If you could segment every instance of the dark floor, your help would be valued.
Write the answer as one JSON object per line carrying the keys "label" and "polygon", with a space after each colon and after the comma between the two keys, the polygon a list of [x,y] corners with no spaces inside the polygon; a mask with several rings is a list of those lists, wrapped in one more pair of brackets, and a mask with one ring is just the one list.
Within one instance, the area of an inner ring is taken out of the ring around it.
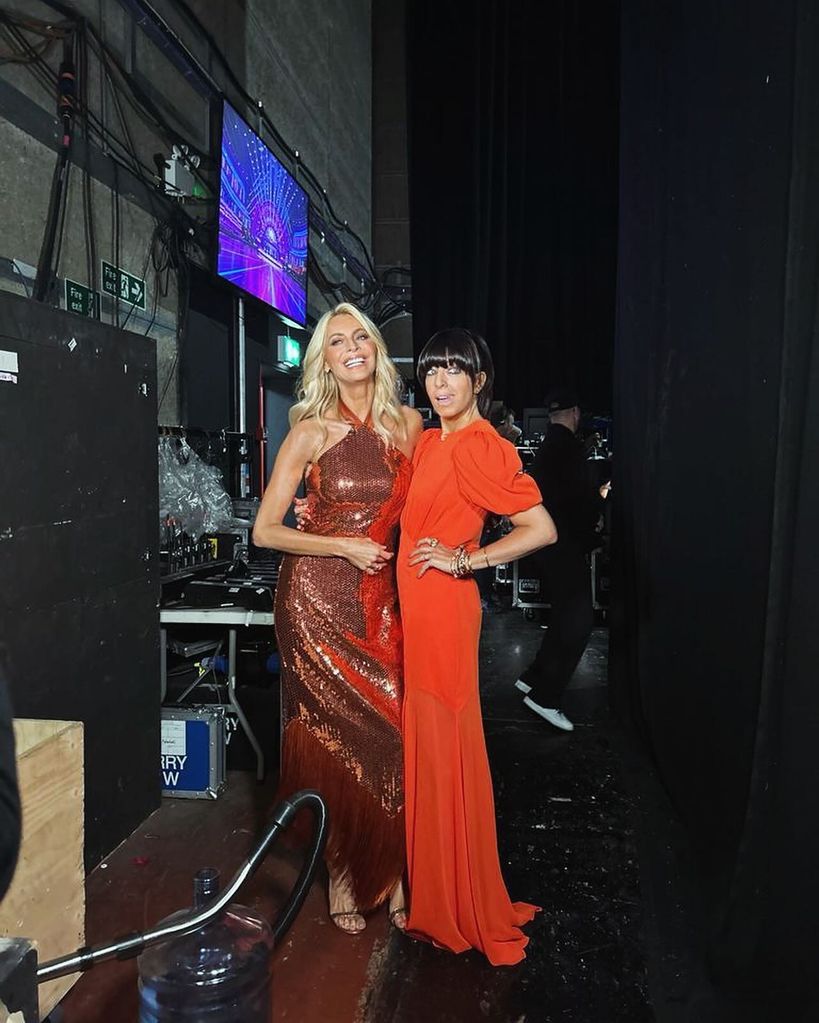
{"label": "dark floor", "polygon": [[[502,859],[511,897],[537,902],[544,910],[530,927],[528,959],[518,967],[493,969],[476,952],[456,957],[390,931],[384,912],[371,919],[365,934],[354,938],[341,934],[327,920],[323,886],[315,885],[301,914],[276,956],[274,1020],[325,1023],[551,1023],[664,1023],[717,1017],[667,1014],[667,1003],[684,1003],[680,991],[690,989],[695,965],[676,954],[652,917],[658,901],[641,883],[638,844],[644,841],[645,815],[663,809],[648,804],[628,781],[643,769],[632,759],[621,734],[609,720],[606,705],[606,630],[597,629],[568,693],[564,708],[578,726],[572,735],[557,732],[527,711],[512,683],[543,636],[536,623],[509,609],[485,618],[482,652],[482,688],[487,738],[496,791],[498,828]],[[88,879],[88,941],[93,942],[148,925],[188,903],[190,875],[200,866],[214,865],[229,876],[252,846],[269,807],[272,785],[256,786],[248,772],[232,773],[228,792],[215,802],[169,800]],[[83,976],[63,1003],[63,1023],[136,1023],[135,964],[108,963]],[[296,874],[295,856],[278,847],[242,892],[241,901],[271,916]],[[655,876],[648,888],[665,884],[655,860]],[[677,911],[678,927],[688,926]]]}
{"label": "dark floor", "polygon": [[[89,876],[87,887],[87,942],[92,945],[133,930],[143,930],[170,913],[191,905],[191,875],[202,866],[216,866],[225,880],[230,878],[251,850],[272,806],[273,784],[258,785],[250,772],[231,772],[226,793],[215,801],[165,799],[161,808]],[[275,1021],[349,1023],[356,1018],[362,990],[367,985],[371,959],[387,935],[386,911],[370,920],[364,936],[350,939],[329,922],[323,885],[315,883],[297,920],[275,953]],[[53,1023],[137,1023],[137,963],[109,961],[82,976],[63,1002]],[[236,899],[272,921],[297,877],[299,859],[284,847],[277,845]]]}
{"label": "dark floor", "polygon": [[495,781],[499,843],[510,895],[540,904],[544,911],[528,929],[531,939],[526,962],[514,968],[492,969],[477,952],[455,957],[427,945],[391,937],[385,961],[369,989],[363,1019],[368,1023],[412,1023],[424,1019],[438,1023],[468,1023],[485,1019],[497,1023],[545,1023],[568,1020],[574,1023],[647,1023],[656,1019],[648,1000],[637,861],[630,819],[633,808],[618,779],[618,766],[607,735],[605,687],[606,632],[597,630],[566,697],[565,710],[578,726],[571,736],[556,731],[526,710],[512,684],[543,633],[515,611],[486,617],[482,650],[482,690],[488,747]]}

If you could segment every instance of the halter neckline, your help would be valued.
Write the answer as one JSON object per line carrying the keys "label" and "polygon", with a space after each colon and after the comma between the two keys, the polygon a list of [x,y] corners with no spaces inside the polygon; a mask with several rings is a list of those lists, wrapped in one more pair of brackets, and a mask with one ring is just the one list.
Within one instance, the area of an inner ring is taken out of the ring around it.
{"label": "halter neckline", "polygon": [[342,418],[346,420],[353,428],[364,427],[372,428],[372,410],[369,411],[366,417],[363,421],[339,398],[338,403],[338,408]]}

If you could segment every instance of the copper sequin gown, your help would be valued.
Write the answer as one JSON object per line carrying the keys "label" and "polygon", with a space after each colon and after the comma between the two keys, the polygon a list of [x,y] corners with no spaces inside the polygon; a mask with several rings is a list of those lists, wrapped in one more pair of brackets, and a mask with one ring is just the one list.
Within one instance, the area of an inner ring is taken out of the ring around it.
{"label": "copper sequin gown", "polygon": [[[382,902],[402,876],[405,860],[401,738],[402,670],[402,636],[393,563],[372,576],[360,571],[343,558],[287,555],[283,560],[276,594],[275,622],[282,667],[282,795],[313,787],[325,797],[329,808],[330,830],[326,856],[332,871],[349,879],[359,910],[367,910]],[[412,465],[398,449],[386,447],[377,434],[345,408],[340,411],[352,428],[346,436],[318,458],[306,477],[311,520],[306,530],[319,535],[366,536],[394,551],[398,523],[409,486]]]}

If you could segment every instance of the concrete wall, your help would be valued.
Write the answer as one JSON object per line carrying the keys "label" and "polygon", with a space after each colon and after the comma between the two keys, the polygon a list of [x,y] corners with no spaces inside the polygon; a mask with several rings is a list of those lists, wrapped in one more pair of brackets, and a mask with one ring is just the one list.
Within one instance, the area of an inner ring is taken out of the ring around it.
{"label": "concrete wall", "polygon": [[[334,209],[369,245],[371,237],[371,57],[370,0],[230,0],[219,3],[195,0],[189,4],[215,39],[250,94],[261,99],[272,122],[324,185]],[[165,217],[167,208],[127,171],[117,169],[100,144],[86,144],[79,126],[68,196],[64,239],[58,273],[87,286],[99,275],[99,259],[116,262],[116,234],[119,238],[119,266],[147,280],[147,310],[128,315],[126,327],[154,336],[158,347],[160,388],[167,393],[159,414],[161,422],[177,423],[177,290],[173,274],[157,283],[148,257],[156,216]],[[4,227],[0,250],[0,288],[28,292],[41,243],[58,140],[55,96],[23,64],[0,65],[0,204]],[[75,0],[74,7],[95,27],[186,142],[203,155],[203,172],[218,186],[208,98],[188,80],[135,22],[127,0]],[[140,161],[151,171],[155,152],[168,153],[169,143],[139,117],[126,98],[115,98],[96,59],[92,57],[87,78],[89,107],[112,132],[124,136],[123,119]],[[209,44],[171,0],[153,0],[155,8],[243,115],[253,121]],[[344,277],[341,261],[323,245],[315,248],[329,278]],[[39,0],[27,0],[25,16],[58,22],[60,15]],[[331,301],[310,284],[308,310],[315,317]],[[186,204],[187,211],[204,224],[213,219],[214,205]],[[86,225],[90,218],[96,240],[96,273],[92,272]],[[297,174],[297,161],[266,138],[278,157]],[[192,249],[193,258],[208,266],[212,257],[206,246]],[[83,165],[91,177],[89,210],[84,209]],[[60,62],[59,44],[45,58],[55,72]],[[102,318],[112,323],[116,310],[103,299]],[[120,308],[121,322],[129,311]]]}
{"label": "concrete wall", "polygon": [[375,0],[373,10],[373,221],[373,238],[376,266],[380,270],[393,266],[410,267],[410,253],[408,163],[408,126],[406,64],[406,0]]}
{"label": "concrete wall", "polygon": [[[389,283],[404,286],[411,295],[411,276],[399,270],[411,267],[409,215],[407,86],[406,75],[406,0],[374,0],[373,7],[373,255],[379,275]],[[408,314],[394,316],[382,328],[385,340],[405,379],[414,386],[412,317]]]}

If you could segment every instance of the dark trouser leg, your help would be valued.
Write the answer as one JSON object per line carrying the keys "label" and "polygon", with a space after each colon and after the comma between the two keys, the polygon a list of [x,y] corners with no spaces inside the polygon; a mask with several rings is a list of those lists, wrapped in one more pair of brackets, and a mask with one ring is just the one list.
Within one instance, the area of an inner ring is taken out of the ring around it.
{"label": "dark trouser leg", "polygon": [[584,551],[569,549],[562,551],[556,549],[543,559],[543,568],[551,598],[552,609],[547,630],[535,659],[521,677],[532,689],[529,695],[533,701],[544,707],[560,708],[563,693],[568,685],[587,644],[594,623],[589,570]]}

